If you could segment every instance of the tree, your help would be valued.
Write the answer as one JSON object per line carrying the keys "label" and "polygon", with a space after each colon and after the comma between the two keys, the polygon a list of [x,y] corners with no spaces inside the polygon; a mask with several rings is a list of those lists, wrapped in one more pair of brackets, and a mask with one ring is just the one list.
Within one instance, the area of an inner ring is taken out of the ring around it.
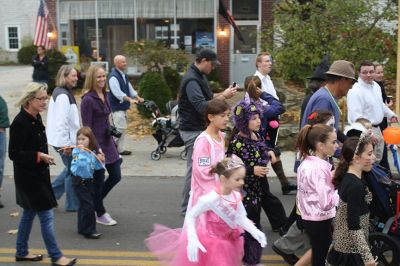
{"label": "tree", "polygon": [[124,48],[127,55],[135,59],[137,59],[140,64],[147,67],[149,71],[162,72],[164,67],[168,66],[172,67],[176,67],[178,65],[183,65],[184,67],[189,63],[188,59],[183,50],[169,49],[171,48],[166,47],[164,43],[154,40],[143,40],[139,41],[132,41],[125,43]]}
{"label": "tree", "polygon": [[329,53],[332,60],[344,59],[357,64],[363,60],[371,60],[381,62],[387,62],[387,71],[396,65],[396,37],[397,5],[391,0],[328,0],[312,0],[306,1],[284,0],[275,6],[275,24],[272,31],[261,33],[265,36],[274,36],[272,46],[265,42],[262,48],[272,52],[278,73],[284,78],[295,80],[302,80],[309,75],[320,62],[324,54]]}

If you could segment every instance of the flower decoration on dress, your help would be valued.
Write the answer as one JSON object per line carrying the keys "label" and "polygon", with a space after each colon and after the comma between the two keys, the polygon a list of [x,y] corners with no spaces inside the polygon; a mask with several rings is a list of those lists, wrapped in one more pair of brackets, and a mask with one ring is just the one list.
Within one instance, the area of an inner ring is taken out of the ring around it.
{"label": "flower decoration on dress", "polygon": [[257,103],[250,101],[250,103],[246,103],[246,101],[242,100],[238,102],[238,103],[233,109],[233,121],[234,119],[235,126],[238,130],[248,135],[250,134],[248,126],[249,122],[254,115],[258,114],[261,119],[262,115],[262,113]]}

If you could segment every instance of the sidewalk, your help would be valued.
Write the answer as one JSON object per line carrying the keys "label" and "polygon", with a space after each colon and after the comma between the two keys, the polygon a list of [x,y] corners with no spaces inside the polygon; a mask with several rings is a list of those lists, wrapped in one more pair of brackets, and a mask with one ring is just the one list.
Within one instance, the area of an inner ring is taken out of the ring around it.
{"label": "sidewalk", "polygon": [[[180,158],[180,153],[184,147],[176,148],[168,148],[166,153],[162,155],[160,161],[155,161],[151,159],[150,154],[157,146],[156,140],[151,136],[147,136],[143,138],[135,138],[132,136],[128,136],[126,142],[127,149],[133,152],[131,156],[123,156],[123,163],[121,167],[123,176],[137,176],[160,177],[169,177],[184,176],[186,171],[186,162]],[[9,110],[10,123],[16,115],[20,109],[14,106],[26,84],[31,81],[32,70],[32,66],[0,66],[0,95],[6,100]],[[282,152],[281,158],[286,175],[289,177],[295,176],[293,169],[295,154],[291,151]],[[59,174],[63,167],[62,163],[58,155],[53,148],[49,147],[50,154],[56,158],[56,165],[51,167],[51,175],[55,176]],[[5,176],[13,176],[12,163],[6,155]],[[396,170],[393,166],[393,159],[391,153],[389,153],[389,161],[392,166],[393,174]],[[271,168],[269,177],[277,177]],[[46,112],[42,116],[44,122],[46,119]]]}

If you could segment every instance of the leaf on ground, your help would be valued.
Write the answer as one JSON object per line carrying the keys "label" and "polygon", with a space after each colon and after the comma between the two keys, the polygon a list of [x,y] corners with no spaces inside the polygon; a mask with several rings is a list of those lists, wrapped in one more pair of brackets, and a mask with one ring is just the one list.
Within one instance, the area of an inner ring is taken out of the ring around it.
{"label": "leaf on ground", "polygon": [[13,212],[9,214],[11,215],[9,216],[14,217],[18,217],[19,216],[19,212]]}
{"label": "leaf on ground", "polygon": [[18,233],[18,229],[11,229],[13,230],[9,230],[8,233],[9,234],[13,235]]}

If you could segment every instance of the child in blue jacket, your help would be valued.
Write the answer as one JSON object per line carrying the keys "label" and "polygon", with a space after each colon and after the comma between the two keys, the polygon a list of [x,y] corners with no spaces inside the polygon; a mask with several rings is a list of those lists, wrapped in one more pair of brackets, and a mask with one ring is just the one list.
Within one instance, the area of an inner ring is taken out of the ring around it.
{"label": "child in blue jacket", "polygon": [[97,141],[92,131],[89,127],[81,127],[77,133],[77,146],[72,151],[72,157],[71,170],[73,177],[73,186],[80,203],[78,211],[78,233],[82,235],[86,238],[97,239],[102,235],[96,231],[96,220],[94,204],[94,191],[95,187],[93,181],[93,171],[103,168],[104,156],[100,149],[97,156],[95,152],[98,148]]}

